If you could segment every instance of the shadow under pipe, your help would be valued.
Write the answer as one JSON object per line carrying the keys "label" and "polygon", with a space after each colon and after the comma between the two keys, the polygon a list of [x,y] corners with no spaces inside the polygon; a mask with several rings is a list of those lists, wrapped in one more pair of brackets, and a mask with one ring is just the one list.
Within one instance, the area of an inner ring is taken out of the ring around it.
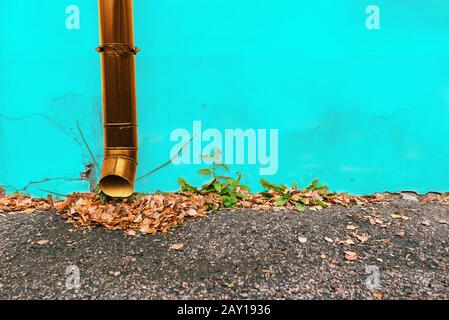
{"label": "shadow under pipe", "polygon": [[99,185],[102,192],[111,197],[127,197],[133,194],[137,165],[138,147],[136,101],[135,56],[139,49],[134,46],[133,11],[132,0],[99,0],[100,44],[97,50],[101,55],[103,107],[104,141],[104,160]]}

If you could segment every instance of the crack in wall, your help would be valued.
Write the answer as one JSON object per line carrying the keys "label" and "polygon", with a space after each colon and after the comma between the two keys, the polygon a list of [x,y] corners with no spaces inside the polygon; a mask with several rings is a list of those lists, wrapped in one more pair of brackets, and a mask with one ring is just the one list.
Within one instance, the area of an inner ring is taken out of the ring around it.
{"label": "crack in wall", "polygon": [[[28,182],[25,186],[21,188],[17,188],[16,186],[8,185],[0,185],[0,193],[6,191],[1,191],[8,189],[13,189],[17,192],[26,192],[30,187],[34,185],[38,185],[49,182],[54,181],[74,182],[85,181],[89,181],[89,188],[92,193],[95,189],[96,185],[95,166],[92,163],[86,164],[86,170],[80,173],[80,178],[61,177],[49,178],[44,178],[40,180],[36,181],[32,181]],[[41,189],[38,190],[42,191],[47,192],[55,194],[62,195],[55,192]]]}
{"label": "crack in wall", "polygon": [[40,184],[52,181],[61,181],[70,182],[79,181],[83,181],[86,179],[78,178],[72,178],[59,177],[55,178],[45,178],[41,180],[37,181],[31,181],[24,187],[20,190],[24,192],[28,190],[28,188],[34,185]]}
{"label": "crack in wall", "polygon": [[[77,132],[75,128],[80,114],[85,116],[85,120],[81,122],[90,124],[89,136],[96,138],[101,130],[101,103],[97,97],[90,97],[74,93],[67,93],[62,96],[53,98],[50,103],[53,107],[59,110],[63,109],[65,112],[59,112],[53,115],[46,113],[35,113],[16,116],[11,116],[0,112],[0,120],[3,119],[7,121],[25,121],[34,118],[40,118],[44,120],[61,132],[73,142],[76,144],[80,152],[80,156],[82,164],[85,169],[80,174],[80,178],[68,177],[47,177],[34,181],[30,181],[23,187],[19,187],[9,184],[1,184],[0,186],[10,191],[19,192],[23,192],[35,185],[38,185],[53,181],[63,181],[67,182],[88,181],[90,191],[94,191],[97,183],[96,179],[97,171],[95,168],[96,158],[87,143],[86,137],[83,137],[81,132]],[[91,111],[98,115],[96,121],[92,121],[91,115]],[[95,150],[103,150],[95,143],[94,142]],[[80,108],[86,110],[80,112]],[[45,191],[42,188],[38,191]],[[84,143],[80,140],[83,139]]]}

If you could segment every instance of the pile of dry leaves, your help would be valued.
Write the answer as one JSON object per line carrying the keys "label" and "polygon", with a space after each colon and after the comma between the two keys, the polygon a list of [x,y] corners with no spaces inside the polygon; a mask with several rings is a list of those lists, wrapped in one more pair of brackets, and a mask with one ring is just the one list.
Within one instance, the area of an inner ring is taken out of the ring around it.
{"label": "pile of dry leaves", "polygon": [[36,211],[44,211],[53,209],[53,201],[51,197],[46,198],[48,199],[35,198],[31,198],[25,195],[17,193],[12,195],[7,196],[0,187],[0,213],[9,212],[19,212],[32,213]]}
{"label": "pile of dry leaves", "polygon": [[[213,211],[223,207],[222,198],[215,193],[197,194],[190,192],[170,193],[145,195],[133,200],[128,199],[116,203],[110,202],[102,203],[96,194],[75,194],[70,196],[64,201],[55,203],[56,210],[65,219],[78,225],[85,227],[100,225],[110,229],[122,229],[128,234],[165,232],[184,223],[189,218],[202,217]],[[249,208],[255,210],[267,210],[274,207],[279,209],[296,208],[292,202],[285,203],[281,206],[276,202],[287,194],[291,194],[292,200],[300,197],[305,204],[312,210],[322,210],[322,206],[316,204],[315,200],[319,200],[323,206],[329,206],[333,204],[347,205],[352,204],[364,204],[381,201],[380,196],[358,197],[341,194],[334,194],[325,199],[316,191],[305,192],[289,190],[281,194],[270,190],[271,197],[264,194],[256,194],[252,195],[247,192],[240,190],[245,195],[245,199],[236,203],[235,208]]]}
{"label": "pile of dry leaves", "polygon": [[130,235],[134,235],[138,232],[145,233],[167,232],[171,228],[177,227],[190,217],[203,217],[209,212],[211,207],[219,198],[213,195],[207,197],[193,194],[189,195],[179,194],[164,194],[146,195],[133,200],[127,199],[115,203],[111,201],[106,203],[102,203],[97,194],[75,194],[70,196],[64,201],[55,203],[55,209],[62,217],[75,224],[84,227],[99,225],[103,226],[109,229],[121,229]]}
{"label": "pile of dry leaves", "polygon": [[[68,196],[63,200],[55,200],[50,196],[45,199],[34,199],[21,194],[7,195],[0,193],[0,213],[11,212],[20,212],[31,213],[35,211],[55,210],[63,218],[80,227],[89,227],[102,226],[113,230],[122,229],[129,235],[134,235],[138,233],[151,234],[158,232],[165,232],[184,223],[188,218],[203,217],[207,214],[224,207],[223,197],[214,192],[200,193],[186,191],[182,192],[146,195],[120,201],[111,200],[104,202],[97,193],[76,193]],[[295,188],[287,188],[283,190],[276,190],[270,189],[263,193],[251,194],[245,190],[237,189],[240,198],[233,208],[246,208],[254,210],[276,210],[291,209],[303,212],[306,208],[317,211],[332,205],[360,205],[383,202],[385,197],[381,194],[366,196],[353,196],[342,193],[329,193],[320,189],[312,190],[299,190]],[[449,202],[449,195],[432,198],[431,201]],[[430,201],[427,197],[424,201]]]}

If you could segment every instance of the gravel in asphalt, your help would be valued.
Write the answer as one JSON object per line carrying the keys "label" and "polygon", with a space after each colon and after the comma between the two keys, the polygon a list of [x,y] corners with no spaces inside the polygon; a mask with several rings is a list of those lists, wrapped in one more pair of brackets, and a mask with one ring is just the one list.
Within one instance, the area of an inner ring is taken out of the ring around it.
{"label": "gravel in asphalt", "polygon": [[202,219],[191,219],[184,225],[165,234],[129,236],[120,231],[109,231],[102,228],[80,231],[53,212],[0,214],[0,299],[449,299],[449,224],[449,206],[444,204],[415,202],[397,198],[386,204],[347,207],[333,206],[318,212],[307,210],[301,213],[283,210],[260,212],[248,210],[227,210],[213,213]]}

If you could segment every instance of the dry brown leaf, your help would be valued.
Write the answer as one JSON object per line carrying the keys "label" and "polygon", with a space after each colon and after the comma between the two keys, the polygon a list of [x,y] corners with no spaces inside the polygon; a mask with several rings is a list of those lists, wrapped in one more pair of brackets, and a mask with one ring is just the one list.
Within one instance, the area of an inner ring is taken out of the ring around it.
{"label": "dry brown leaf", "polygon": [[130,230],[126,230],[125,233],[130,236],[134,236],[136,235],[136,231],[132,229],[128,229]]}
{"label": "dry brown leaf", "polygon": [[449,224],[449,222],[445,220],[439,220],[438,222],[441,224],[445,224],[445,225]]}
{"label": "dry brown leaf", "polygon": [[307,242],[308,239],[304,237],[298,237],[298,241],[303,244]]}
{"label": "dry brown leaf", "polygon": [[356,235],[358,234],[354,235],[359,241],[363,243],[367,241],[369,238],[369,236],[364,234],[362,235]]}
{"label": "dry brown leaf", "polygon": [[140,215],[137,215],[135,219],[133,221],[134,223],[138,223],[142,222],[143,218],[142,214],[138,214]]}
{"label": "dry brown leaf", "polygon": [[333,243],[334,241],[334,240],[328,237],[324,237],[324,240],[329,243]]}
{"label": "dry brown leaf", "polygon": [[351,224],[347,226],[346,229],[350,231],[356,230],[358,227],[354,225]]}
{"label": "dry brown leaf", "polygon": [[49,243],[49,240],[40,240],[36,242],[40,245],[45,245]]}
{"label": "dry brown leaf", "polygon": [[356,252],[348,251],[343,252],[345,253],[345,259],[349,261],[356,261],[358,258]]}
{"label": "dry brown leaf", "polygon": [[399,230],[395,235],[402,238],[403,237],[405,236],[405,231],[403,230]]}
{"label": "dry brown leaf", "polygon": [[198,215],[198,214],[197,210],[194,209],[190,209],[187,211],[187,215],[191,217],[197,217]]}
{"label": "dry brown leaf", "polygon": [[347,240],[343,240],[339,242],[340,244],[349,245],[353,245],[355,244],[353,240],[351,239],[345,239]]}
{"label": "dry brown leaf", "polygon": [[431,223],[427,220],[425,220],[421,222],[422,225],[429,226],[430,224]]}
{"label": "dry brown leaf", "polygon": [[378,292],[374,292],[373,295],[374,300],[381,300],[383,296],[382,295],[382,294]]}
{"label": "dry brown leaf", "polygon": [[357,205],[362,205],[366,204],[366,202],[360,198],[358,197],[354,197],[354,200]]}
{"label": "dry brown leaf", "polygon": [[185,244],[179,243],[177,243],[172,245],[171,244],[170,249],[175,250],[179,250],[183,249],[184,245]]}

